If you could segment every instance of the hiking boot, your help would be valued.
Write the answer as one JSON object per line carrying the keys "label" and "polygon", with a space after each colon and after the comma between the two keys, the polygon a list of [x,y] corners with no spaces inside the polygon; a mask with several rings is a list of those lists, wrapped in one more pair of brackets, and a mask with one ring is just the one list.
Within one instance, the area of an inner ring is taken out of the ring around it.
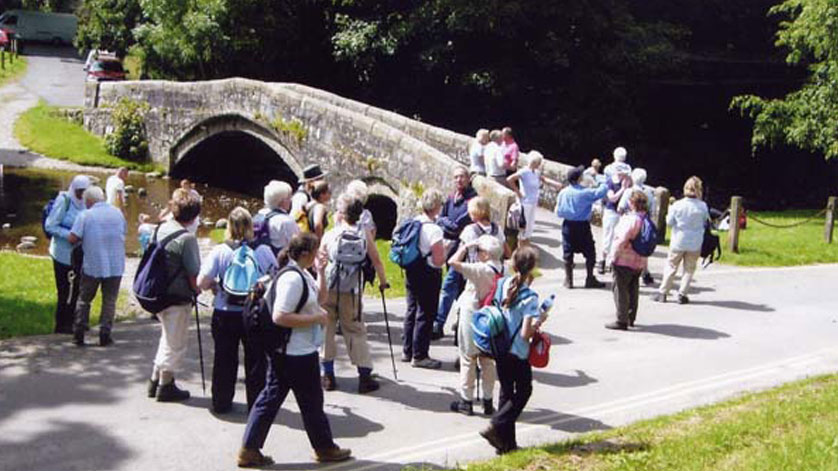
{"label": "hiking boot", "polygon": [[337,446],[324,449],[314,449],[314,457],[316,461],[321,463],[330,462],[339,462],[347,460],[351,458],[351,449],[343,449]]}
{"label": "hiking boot", "polygon": [[459,400],[451,403],[450,406],[450,411],[455,412],[461,413],[468,416],[473,416],[473,404],[471,401]]}
{"label": "hiking boot", "polygon": [[645,286],[650,286],[654,284],[655,282],[653,277],[650,273],[646,272],[643,276],[643,282]]}
{"label": "hiking boot", "polygon": [[101,347],[105,347],[113,345],[114,343],[109,333],[107,334],[100,334],[99,339],[99,346]]}
{"label": "hiking boot", "polygon": [[438,360],[433,359],[428,357],[421,359],[414,359],[412,363],[413,367],[429,369],[441,369],[442,363]]}
{"label": "hiking boot", "polygon": [[628,326],[626,323],[616,322],[612,322],[614,323],[605,324],[604,328],[614,330],[620,330],[624,331],[628,330]]}
{"label": "hiking boot", "polygon": [[687,295],[679,294],[678,297],[678,304],[688,304],[690,301]]}
{"label": "hiking boot", "polygon": [[503,441],[498,432],[493,426],[490,426],[478,433],[491,444],[498,452],[503,453],[506,448],[504,445]]}
{"label": "hiking boot", "polygon": [[159,380],[153,380],[149,379],[147,389],[147,396],[150,398],[155,398],[157,394],[159,384]]}
{"label": "hiking boot", "polygon": [[400,361],[405,363],[409,363],[413,360],[412,355],[410,355],[403,353],[401,357]]}
{"label": "hiking boot", "polygon": [[492,399],[483,399],[482,402],[483,408],[483,412],[485,416],[490,416],[494,414],[495,410],[494,408]]}
{"label": "hiking boot", "polygon": [[666,301],[666,295],[661,293],[655,293],[652,297],[652,301],[659,303],[665,303]]}
{"label": "hiking boot", "polygon": [[606,273],[605,266],[605,261],[603,260],[597,263],[597,270],[598,274],[603,275]]}
{"label": "hiking boot", "polygon": [[264,455],[257,449],[251,449],[242,447],[240,450],[237,457],[237,463],[239,467],[250,468],[258,468],[268,466],[274,464],[274,460],[270,456]]}
{"label": "hiking boot", "polygon": [[593,276],[589,276],[591,277],[587,277],[585,283],[584,287],[587,289],[594,288],[604,288],[606,284],[598,280]]}
{"label": "hiking boot", "polygon": [[178,388],[173,380],[171,383],[160,385],[157,394],[156,402],[178,402],[187,400],[190,396],[190,392]]}
{"label": "hiking boot", "polygon": [[563,284],[564,288],[569,289],[573,289],[573,266],[569,264],[566,264],[564,269],[565,275],[564,283]]}
{"label": "hiking boot", "polygon": [[326,373],[322,375],[321,384],[324,390],[328,391],[332,391],[337,389],[337,383],[335,377],[333,373]]}
{"label": "hiking boot", "polygon": [[358,387],[358,393],[363,394],[376,391],[380,388],[379,382],[374,379],[371,375],[365,375],[359,376]]}
{"label": "hiking boot", "polygon": [[78,347],[82,347],[86,346],[84,332],[83,330],[75,330],[73,336],[74,334],[73,343]]}

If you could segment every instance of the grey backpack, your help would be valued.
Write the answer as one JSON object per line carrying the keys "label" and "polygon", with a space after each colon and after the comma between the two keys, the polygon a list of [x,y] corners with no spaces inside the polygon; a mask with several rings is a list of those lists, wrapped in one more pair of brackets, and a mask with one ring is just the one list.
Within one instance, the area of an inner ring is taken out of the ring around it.
{"label": "grey backpack", "polygon": [[342,232],[331,246],[329,252],[329,263],[327,267],[326,280],[328,289],[344,293],[351,292],[361,293],[362,287],[362,266],[367,255],[367,245],[366,234],[362,231],[355,231],[348,229]]}

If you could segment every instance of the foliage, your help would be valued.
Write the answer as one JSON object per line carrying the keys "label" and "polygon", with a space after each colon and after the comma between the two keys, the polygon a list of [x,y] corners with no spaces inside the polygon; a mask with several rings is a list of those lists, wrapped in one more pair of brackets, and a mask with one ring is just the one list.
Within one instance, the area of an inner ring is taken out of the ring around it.
{"label": "foliage", "polygon": [[140,103],[127,98],[123,97],[112,110],[112,116],[114,131],[105,137],[106,148],[111,154],[123,159],[135,162],[142,162],[148,159],[148,144],[145,132],[145,115],[149,108],[148,103]]}
{"label": "foliage", "polygon": [[101,49],[113,52],[119,57],[125,57],[134,40],[132,31],[139,21],[142,15],[142,11],[139,0],[83,0],[76,12],[79,19],[77,34],[74,43],[79,50]]}
{"label": "foliage", "polygon": [[301,120],[294,118],[287,120],[278,115],[271,123],[271,126],[277,131],[293,138],[298,146],[302,144],[308,136],[308,132]]}
{"label": "foliage", "polygon": [[139,163],[122,159],[109,154],[105,149],[104,140],[91,134],[80,125],[67,120],[61,114],[55,107],[48,106],[45,102],[41,101],[38,105],[24,112],[18,119],[14,126],[15,137],[28,149],[48,157],[65,160],[84,165],[90,165],[117,168],[122,166],[132,169],[147,171],[159,170],[153,163]]}
{"label": "foliage", "polygon": [[590,433],[553,445],[526,449],[485,462],[475,463],[457,469],[471,471],[488,471],[518,469],[536,470],[639,471],[643,470],[672,471],[681,470],[704,471],[822,470],[833,469],[838,457],[835,438],[838,433],[838,411],[834,406],[838,398],[838,376],[830,375],[788,384],[775,389],[680,413],[602,432]]}
{"label": "foliage", "polygon": [[14,62],[10,62],[10,54],[4,51],[0,51],[3,56],[5,67],[0,70],[0,85],[2,85],[9,81],[11,81],[23,76],[25,74],[27,67],[27,61],[25,57],[17,56],[14,60]]}
{"label": "foliage", "polygon": [[835,25],[838,20],[838,4],[830,0],[787,0],[769,10],[771,14],[783,16],[775,45],[787,49],[786,63],[793,65],[808,65],[809,78],[800,88],[788,94],[783,99],[766,99],[751,94],[735,97],[730,106],[754,121],[752,140],[753,149],[785,143],[811,151],[823,153],[827,159],[838,157],[838,38],[835,34]]}

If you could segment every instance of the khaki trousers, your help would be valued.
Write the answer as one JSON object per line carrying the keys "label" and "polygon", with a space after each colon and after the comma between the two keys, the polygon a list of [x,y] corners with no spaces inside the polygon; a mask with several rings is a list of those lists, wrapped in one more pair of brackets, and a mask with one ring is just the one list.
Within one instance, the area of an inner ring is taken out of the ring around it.
{"label": "khaki trousers", "polygon": [[[343,336],[351,363],[357,367],[372,368],[372,364],[367,337],[367,330],[363,318],[363,312],[359,317],[359,311],[361,296],[351,293],[343,292],[339,293],[334,290],[330,290],[326,302],[323,306],[328,313],[328,320],[325,331],[322,361],[331,361],[335,359],[337,353],[336,336],[336,327],[339,318]],[[340,305],[337,304],[339,296]]]}
{"label": "khaki trousers", "polygon": [[157,314],[161,328],[161,334],[156,355],[154,361],[154,368],[151,379],[156,379],[156,375],[173,375],[179,368],[187,351],[188,341],[188,329],[192,305],[188,304],[177,304],[167,308]]}
{"label": "khaki trousers", "polygon": [[661,294],[666,295],[672,287],[675,275],[681,263],[683,262],[683,274],[680,285],[679,294],[686,295],[688,291],[700,256],[700,252],[696,252],[676,251],[670,250],[668,256],[667,263],[665,267],[663,279],[659,291]]}

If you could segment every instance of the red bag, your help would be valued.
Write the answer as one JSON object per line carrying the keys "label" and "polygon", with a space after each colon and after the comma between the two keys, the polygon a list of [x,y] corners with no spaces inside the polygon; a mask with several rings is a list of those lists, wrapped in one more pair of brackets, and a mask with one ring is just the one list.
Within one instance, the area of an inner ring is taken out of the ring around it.
{"label": "red bag", "polygon": [[529,362],[532,367],[537,368],[543,368],[547,366],[549,362],[549,355],[551,344],[550,336],[538,330],[533,335],[531,339],[529,353]]}
{"label": "red bag", "polygon": [[496,292],[499,279],[503,278],[501,271],[500,271],[493,267],[491,267],[495,274],[493,280],[493,285],[489,292],[480,300],[479,308],[480,307],[492,306],[493,302]]}

